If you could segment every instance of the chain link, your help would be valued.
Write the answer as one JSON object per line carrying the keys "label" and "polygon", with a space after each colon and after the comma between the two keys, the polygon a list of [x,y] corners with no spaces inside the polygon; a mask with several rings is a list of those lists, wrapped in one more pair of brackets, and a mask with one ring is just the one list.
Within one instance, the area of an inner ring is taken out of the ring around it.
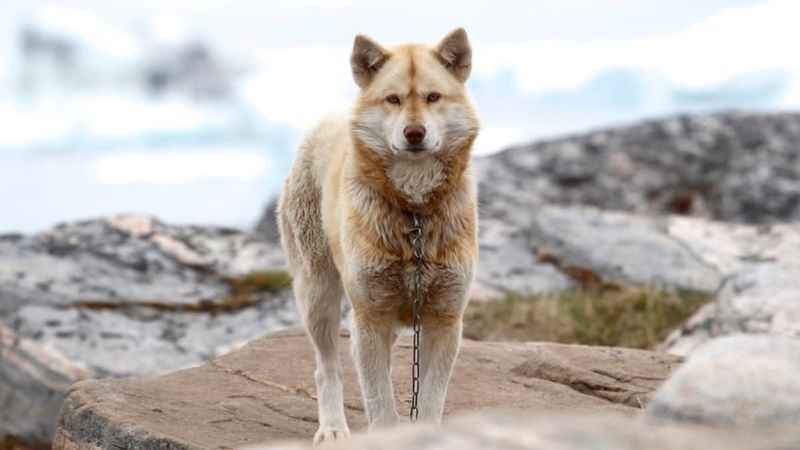
{"label": "chain link", "polygon": [[413,307],[413,352],[412,375],[412,395],[410,413],[410,421],[417,421],[418,413],[419,378],[420,376],[419,355],[420,339],[421,315],[421,299],[420,295],[421,285],[421,272],[424,254],[421,220],[417,213],[412,213],[413,227],[411,231],[411,247],[413,260],[415,265],[413,279],[414,302]]}

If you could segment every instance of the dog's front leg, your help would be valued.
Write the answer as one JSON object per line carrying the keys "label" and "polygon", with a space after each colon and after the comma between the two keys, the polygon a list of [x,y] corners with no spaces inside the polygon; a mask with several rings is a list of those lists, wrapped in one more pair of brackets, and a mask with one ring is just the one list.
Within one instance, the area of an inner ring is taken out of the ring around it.
{"label": "dog's front leg", "polygon": [[419,419],[439,423],[442,416],[447,389],[453,366],[457,356],[461,339],[462,325],[460,317],[430,317],[426,319],[423,315],[420,354],[421,375],[419,397]]}
{"label": "dog's front leg", "polygon": [[352,350],[358,374],[370,429],[390,426],[398,422],[399,418],[395,406],[392,384],[390,373],[391,367],[391,348],[397,336],[396,332],[389,321],[378,318],[360,314],[355,311],[352,329]]}

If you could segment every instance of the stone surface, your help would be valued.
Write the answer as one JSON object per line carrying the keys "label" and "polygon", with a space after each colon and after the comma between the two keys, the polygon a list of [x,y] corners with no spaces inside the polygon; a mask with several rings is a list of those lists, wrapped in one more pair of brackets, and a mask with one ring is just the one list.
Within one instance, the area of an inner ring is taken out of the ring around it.
{"label": "stone surface", "polygon": [[[55,448],[207,448],[232,448],[260,442],[299,438],[309,443],[317,426],[312,350],[305,334],[298,329],[270,334],[224,356],[215,358],[201,366],[146,380],[112,380],[84,381],[75,385],[66,399],[55,440]],[[454,371],[446,406],[446,414],[469,410],[508,409],[547,412],[586,412],[631,414],[647,403],[651,393],[680,361],[677,357],[639,350],[540,343],[496,343],[465,341]],[[365,421],[354,369],[349,356],[347,338],[344,334],[340,342],[344,371],[346,413],[353,431],[364,429]],[[409,395],[410,339],[402,337],[395,349],[393,372],[400,413],[407,411]]]}
{"label": "stone surface", "polygon": [[0,428],[30,441],[48,440],[54,430],[56,414],[71,382],[90,377],[152,376],[192,366],[237,347],[267,331],[300,323],[290,291],[252,293],[243,303],[229,302],[231,287],[227,279],[254,271],[286,267],[278,247],[244,232],[219,228],[169,226],[144,216],[116,216],[103,219],[62,225],[35,236],[0,236],[0,368]]}
{"label": "stone surface", "polygon": [[[740,266],[748,254],[724,255],[729,242],[715,237],[713,231],[729,226],[689,219],[688,229],[682,228],[679,216],[660,221],[664,214],[680,214],[732,222],[761,223],[793,222],[800,217],[800,114],[763,114],[731,113],[672,117],[515,147],[474,161],[479,180],[481,265],[477,281],[498,291],[529,293],[556,291],[574,286],[575,278],[548,266],[540,252],[550,253],[580,274],[636,283],[644,282],[706,290],[716,290],[721,280],[735,271],[731,266],[719,265],[707,255],[717,255]],[[726,233],[726,240],[736,239],[735,249],[747,250],[740,240],[761,231],[751,226],[741,235]],[[574,207],[589,207],[631,213],[630,219],[605,213],[585,213]],[[690,239],[681,239],[681,235],[705,234],[702,250]]]}
{"label": "stone surface", "polygon": [[789,425],[800,426],[800,340],[778,336],[756,335],[739,335],[720,338],[710,341],[692,353],[690,357],[657,392],[645,410],[646,417],[718,425],[739,426],[743,424]]}
{"label": "stone surface", "polygon": [[672,236],[682,242],[707,263],[726,274],[724,280],[713,301],[703,307],[679,329],[672,333],[661,348],[674,354],[686,355],[710,338],[737,333],[761,333],[800,338],[800,224],[773,225],[766,227],[753,227],[720,223],[708,223],[701,226],[695,221],[687,219],[673,219],[669,231]]}
{"label": "stone surface", "polygon": [[4,431],[16,436],[23,436],[33,441],[49,441],[66,391],[75,380],[86,379],[96,374],[87,367],[68,360],[60,352],[21,336],[0,324],[0,354],[4,362],[0,365],[0,420]]}
{"label": "stone surface", "polygon": [[277,216],[276,212],[277,206],[277,197],[268,202],[263,211],[254,228],[254,231],[269,242],[278,243],[280,242],[280,234],[277,222]]}
{"label": "stone surface", "polygon": [[[539,206],[512,220],[493,218],[482,220],[480,236],[480,260],[477,278],[481,284],[503,291],[527,294],[560,291],[583,284],[597,282],[655,286],[710,291],[717,289],[724,275],[722,271],[697,255],[683,242],[674,238],[668,231],[671,221],[684,219],[644,217],[626,213],[611,212],[581,207]],[[710,222],[702,219],[686,219],[701,229]]]}
{"label": "stone surface", "polygon": [[800,219],[800,121],[800,114],[785,113],[781,114],[724,113],[705,115],[671,117],[520,146],[474,161],[479,175],[482,204],[489,216],[514,210],[509,206],[524,207],[527,202],[561,205],[589,205],[603,209],[643,213],[678,213],[735,222],[762,223],[788,222]]}
{"label": "stone surface", "polygon": [[531,237],[539,252],[554,258],[557,264],[567,271],[569,267],[588,269],[602,280],[626,284],[672,287],[710,291],[718,288],[721,277],[720,272],[711,267],[680,243],[671,238],[664,230],[667,219],[648,218],[627,214],[575,208],[543,207],[533,217]]}
{"label": "stone surface", "polygon": [[245,450],[296,450],[318,448],[323,449],[374,450],[393,449],[438,450],[444,449],[465,450],[502,449],[517,450],[704,450],[716,449],[737,450],[769,449],[782,450],[795,448],[800,438],[800,429],[783,427],[750,427],[733,430],[694,426],[677,426],[673,424],[650,423],[629,415],[614,413],[595,414],[511,413],[494,412],[481,414],[475,413],[461,415],[445,422],[441,428],[425,424],[408,425],[369,434],[359,434],[348,440],[314,448],[307,443],[293,442],[247,446]]}
{"label": "stone surface", "polygon": [[515,223],[499,218],[486,218],[482,217],[480,221],[479,261],[476,279],[480,286],[485,286],[500,292],[531,294],[562,291],[576,286],[574,281],[553,264],[540,260],[536,248],[532,245],[527,223]]}

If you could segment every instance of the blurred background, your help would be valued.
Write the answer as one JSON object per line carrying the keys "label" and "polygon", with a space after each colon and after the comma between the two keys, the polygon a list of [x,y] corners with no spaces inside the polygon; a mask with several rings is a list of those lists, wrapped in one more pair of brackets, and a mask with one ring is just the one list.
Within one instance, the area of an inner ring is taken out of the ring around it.
{"label": "blurred background", "polygon": [[349,71],[349,51],[354,33],[366,33],[385,45],[413,40],[433,43],[455,26],[465,26],[474,45],[474,71],[469,83],[485,125],[475,152],[486,155],[515,143],[674,113],[732,109],[789,110],[800,107],[800,59],[795,56],[800,36],[800,2],[789,0],[585,0],[566,2],[552,0],[475,2],[461,1],[421,2],[288,0],[267,2],[194,0],[79,1],[5,0],[0,3],[0,204],[0,232],[36,232],[60,222],[122,212],[148,213],[170,222],[250,227],[256,220],[266,201],[277,193],[302,131],[327,110],[346,107],[357,93]]}

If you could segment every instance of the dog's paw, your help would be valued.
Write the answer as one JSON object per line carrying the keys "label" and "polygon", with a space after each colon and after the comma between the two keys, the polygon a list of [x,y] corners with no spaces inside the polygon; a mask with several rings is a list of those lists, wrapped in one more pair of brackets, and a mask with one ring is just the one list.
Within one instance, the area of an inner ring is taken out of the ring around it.
{"label": "dog's paw", "polygon": [[350,433],[348,428],[346,425],[342,426],[321,426],[314,435],[314,444],[344,439],[350,437]]}

